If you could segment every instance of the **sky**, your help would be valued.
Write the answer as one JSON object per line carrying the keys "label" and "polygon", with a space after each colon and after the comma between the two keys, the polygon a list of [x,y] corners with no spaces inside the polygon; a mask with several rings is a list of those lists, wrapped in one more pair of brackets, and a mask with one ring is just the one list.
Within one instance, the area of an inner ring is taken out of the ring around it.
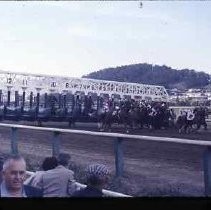
{"label": "sky", "polygon": [[77,77],[106,68],[139,63],[147,63],[161,65],[166,65],[178,70],[186,68],[211,73],[211,1],[143,1],[141,6],[140,1],[32,1],[14,1],[10,2],[4,1],[0,1],[0,70],[41,74],[57,75],[62,76]]}

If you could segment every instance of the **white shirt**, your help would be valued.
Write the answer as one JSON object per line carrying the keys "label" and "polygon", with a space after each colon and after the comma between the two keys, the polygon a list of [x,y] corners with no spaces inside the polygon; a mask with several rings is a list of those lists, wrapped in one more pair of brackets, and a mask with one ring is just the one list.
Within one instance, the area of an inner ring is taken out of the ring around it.
{"label": "white shirt", "polygon": [[[7,190],[5,182],[3,181],[1,184],[0,189],[1,187],[1,197],[16,197],[16,196],[9,194],[11,193]],[[22,197],[27,197],[25,192],[23,188],[22,191]]]}

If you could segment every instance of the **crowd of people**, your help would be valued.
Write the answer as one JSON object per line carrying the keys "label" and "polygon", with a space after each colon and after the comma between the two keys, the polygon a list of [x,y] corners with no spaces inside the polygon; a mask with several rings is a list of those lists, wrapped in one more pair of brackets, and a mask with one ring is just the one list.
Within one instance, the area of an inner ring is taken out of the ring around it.
{"label": "crowd of people", "polygon": [[69,169],[70,155],[66,153],[62,153],[55,157],[46,157],[43,161],[40,171],[35,172],[34,174],[27,177],[27,173],[26,169],[27,167],[25,159],[19,155],[12,155],[4,160],[0,158],[0,197],[103,197],[104,195],[102,191],[108,182],[110,174],[108,167],[103,164],[94,164],[88,165],[85,171],[86,173],[86,182],[87,186],[84,188],[79,188],[76,183],[75,176],[73,171]]}

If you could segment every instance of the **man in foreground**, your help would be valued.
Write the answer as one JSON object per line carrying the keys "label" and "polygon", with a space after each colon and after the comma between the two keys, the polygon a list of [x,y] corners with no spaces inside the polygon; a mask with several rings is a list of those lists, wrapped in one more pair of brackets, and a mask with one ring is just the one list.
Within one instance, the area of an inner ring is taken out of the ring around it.
{"label": "man in foreground", "polygon": [[26,163],[23,157],[22,157],[18,155],[14,155],[16,156],[11,156],[5,160],[3,164],[2,175],[2,182],[0,186],[0,197],[42,197],[42,191],[34,187],[28,186],[23,184],[25,178],[26,172]]}

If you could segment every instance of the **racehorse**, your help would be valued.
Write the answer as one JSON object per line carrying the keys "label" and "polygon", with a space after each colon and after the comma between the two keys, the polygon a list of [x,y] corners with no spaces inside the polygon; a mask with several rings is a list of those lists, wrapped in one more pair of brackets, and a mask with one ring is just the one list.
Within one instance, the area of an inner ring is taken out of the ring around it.
{"label": "racehorse", "polygon": [[13,120],[17,121],[20,120],[22,108],[21,106],[14,107],[10,106],[12,107],[8,106],[7,108],[5,105],[4,110],[4,119],[9,120]]}
{"label": "racehorse", "polygon": [[202,125],[204,126],[204,130],[207,130],[207,124],[205,119],[206,117],[206,110],[202,107],[194,109],[195,119],[196,120],[194,120],[197,127],[197,130],[199,130]]}
{"label": "racehorse", "polygon": [[132,131],[133,127],[133,123],[135,120],[134,121],[135,117],[134,119],[135,114],[134,110],[132,110],[129,108],[125,106],[122,106],[120,109],[119,113],[119,117],[120,123],[119,121],[120,125],[122,123],[124,127],[126,133],[128,133],[131,131],[128,129],[131,129]]}
{"label": "racehorse", "polygon": [[0,120],[3,120],[4,119],[5,107],[6,106],[2,105],[0,107]]}
{"label": "racehorse", "polygon": [[176,123],[179,130],[180,135],[182,133],[188,133],[186,134],[196,131],[195,125],[197,124],[197,120],[195,114],[190,110],[186,111],[181,112],[180,117],[179,115]]}
{"label": "racehorse", "polygon": [[113,109],[109,109],[106,107],[102,107],[97,111],[98,127],[101,130],[99,131],[111,130],[111,125],[114,121],[114,116],[113,111],[114,111]]}
{"label": "racehorse", "polygon": [[37,109],[36,119],[38,126],[42,126],[42,122],[44,121],[45,122],[49,120],[52,112],[52,108],[45,108],[39,107],[39,109]]}
{"label": "racehorse", "polygon": [[180,134],[182,133],[186,133],[187,118],[187,113],[183,111],[184,112],[181,112],[177,119],[176,124],[176,125],[178,129]]}
{"label": "racehorse", "polygon": [[75,106],[72,111],[68,110],[67,111],[67,118],[69,123],[69,127],[76,127],[75,122],[76,124],[76,121],[80,118],[81,114],[81,110],[79,106]]}
{"label": "racehorse", "polygon": [[22,113],[20,117],[21,120],[31,121],[35,121],[36,119],[36,107],[26,108],[22,107],[22,111],[21,111]]}

